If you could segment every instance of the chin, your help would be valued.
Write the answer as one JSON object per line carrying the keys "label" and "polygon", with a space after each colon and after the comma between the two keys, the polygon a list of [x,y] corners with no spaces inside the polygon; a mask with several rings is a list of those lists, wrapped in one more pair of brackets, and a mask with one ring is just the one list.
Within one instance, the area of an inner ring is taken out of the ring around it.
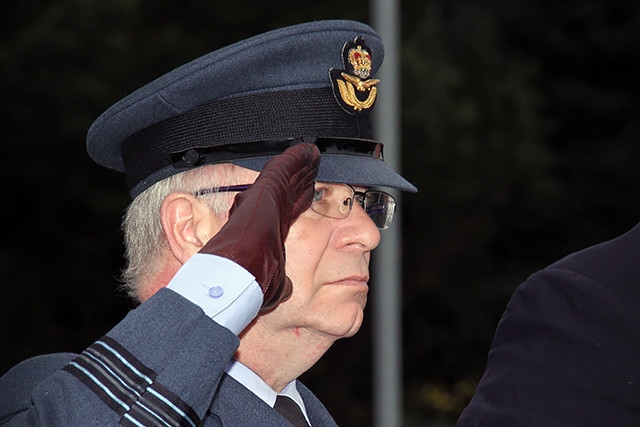
{"label": "chin", "polygon": [[336,334],[340,338],[347,338],[352,336],[356,334],[360,329],[364,319],[364,312],[362,306],[358,305],[352,313],[346,314],[342,317],[344,319],[336,329],[339,329]]}

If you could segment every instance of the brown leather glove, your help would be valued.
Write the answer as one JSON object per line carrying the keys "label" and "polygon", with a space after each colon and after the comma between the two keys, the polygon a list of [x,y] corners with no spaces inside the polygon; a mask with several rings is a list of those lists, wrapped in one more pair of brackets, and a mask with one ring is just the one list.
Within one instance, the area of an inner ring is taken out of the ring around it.
{"label": "brown leather glove", "polygon": [[251,273],[262,288],[264,296],[261,312],[267,311],[289,298],[292,292],[292,284],[285,272],[285,254],[284,243],[291,224],[301,213],[310,207],[313,196],[313,183],[318,171],[320,156],[318,148],[314,144],[303,143],[291,147],[268,162],[253,185],[248,189],[238,194],[230,210],[228,222],[199,252],[221,256],[236,262]]}

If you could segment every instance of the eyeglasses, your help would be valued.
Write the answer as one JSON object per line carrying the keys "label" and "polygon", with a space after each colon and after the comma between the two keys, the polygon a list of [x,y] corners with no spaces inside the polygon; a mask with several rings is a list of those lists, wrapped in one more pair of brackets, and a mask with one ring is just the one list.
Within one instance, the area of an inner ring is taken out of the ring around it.
{"label": "eyeglasses", "polygon": [[[393,219],[396,206],[396,202],[393,196],[385,192],[377,190],[357,191],[351,186],[347,184],[334,184],[315,182],[314,187],[314,194],[311,206],[311,210],[323,216],[338,219],[345,219],[351,211],[354,201],[358,203],[379,229],[384,230],[388,229]],[[248,189],[251,184],[205,188],[194,193],[195,197],[222,192],[240,192]]]}

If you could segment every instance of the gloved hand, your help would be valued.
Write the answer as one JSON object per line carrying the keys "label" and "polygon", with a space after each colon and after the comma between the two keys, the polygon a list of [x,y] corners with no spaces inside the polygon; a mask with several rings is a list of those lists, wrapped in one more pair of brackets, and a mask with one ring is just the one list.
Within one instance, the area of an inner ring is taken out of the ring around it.
{"label": "gloved hand", "polygon": [[302,143],[289,148],[268,162],[252,186],[237,195],[229,213],[229,219],[217,234],[207,242],[200,252],[217,255],[234,261],[254,275],[264,294],[261,312],[269,311],[281,302],[289,298],[292,292],[292,284],[285,272],[285,255],[284,242],[288,233],[290,226],[301,213],[310,207],[313,196],[313,183],[317,174],[320,160],[319,150],[314,144]]}

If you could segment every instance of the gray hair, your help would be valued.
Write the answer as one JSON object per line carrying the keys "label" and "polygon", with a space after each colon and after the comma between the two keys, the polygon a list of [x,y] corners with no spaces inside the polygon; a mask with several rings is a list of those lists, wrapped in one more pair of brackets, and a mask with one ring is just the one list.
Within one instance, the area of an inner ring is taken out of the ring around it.
{"label": "gray hair", "polygon": [[[122,273],[122,287],[134,300],[139,300],[140,290],[142,286],[157,275],[161,266],[160,262],[162,253],[169,247],[163,232],[160,215],[161,206],[165,198],[169,195],[176,192],[194,193],[204,188],[226,185],[240,184],[238,174],[233,172],[240,168],[230,164],[220,164],[218,165],[206,165],[168,177],[156,183],[137,196],[129,206],[123,218],[122,227],[124,233],[125,249],[127,264]],[[220,215],[225,213],[230,209],[235,193],[215,193],[202,197],[210,208],[213,215]]]}

